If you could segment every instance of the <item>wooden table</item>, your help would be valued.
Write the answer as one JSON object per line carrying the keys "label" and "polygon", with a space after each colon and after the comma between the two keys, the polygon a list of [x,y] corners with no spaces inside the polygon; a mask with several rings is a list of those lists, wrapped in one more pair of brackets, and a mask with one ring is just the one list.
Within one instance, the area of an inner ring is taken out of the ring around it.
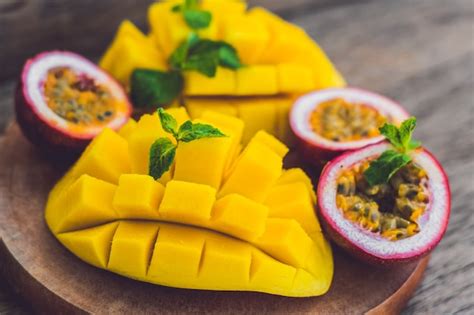
{"label": "wooden table", "polygon": [[[408,314],[428,313],[433,314],[474,313],[474,220],[472,203],[474,199],[474,78],[474,2],[470,0],[381,0],[377,1],[319,0],[268,1],[263,0],[254,2],[269,4],[282,16],[304,27],[323,46],[345,76],[351,85],[367,88],[388,95],[403,104],[420,122],[415,136],[438,157],[446,169],[450,178],[453,201],[452,214],[448,230],[442,242],[433,254],[424,280],[404,312]],[[0,84],[0,133],[4,132],[7,123],[13,118],[12,103],[14,80],[8,79]],[[3,286],[0,278],[0,313],[25,313],[29,311],[26,302],[19,301],[9,287]],[[3,25],[14,11],[20,9],[0,4],[0,46]],[[0,65],[10,74],[18,71],[18,67],[7,67],[7,58],[14,58],[7,52],[0,56]],[[144,12],[137,14],[136,8],[132,13],[124,12],[113,16],[118,19],[129,14],[138,19],[143,19]],[[39,2],[49,6],[56,1],[37,0],[29,2]],[[111,30],[105,30],[101,39],[108,39]],[[86,54],[95,52],[85,47]],[[23,4],[29,1],[16,1]],[[6,49],[14,47],[6,45]]]}

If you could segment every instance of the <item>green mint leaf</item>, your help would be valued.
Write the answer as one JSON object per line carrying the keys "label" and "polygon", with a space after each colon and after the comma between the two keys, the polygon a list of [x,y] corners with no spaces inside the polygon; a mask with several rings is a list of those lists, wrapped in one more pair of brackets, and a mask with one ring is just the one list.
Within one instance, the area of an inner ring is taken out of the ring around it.
{"label": "green mint leaf", "polygon": [[186,22],[189,27],[196,30],[199,29],[207,28],[210,24],[212,18],[212,14],[208,11],[199,10],[195,9],[186,9],[183,13],[184,18]]}
{"label": "green mint leaf", "polygon": [[410,117],[410,118],[404,121],[401,125],[399,129],[399,135],[400,141],[404,148],[407,148],[411,140],[412,136],[412,134],[416,126],[417,121],[415,117]]}
{"label": "green mint leaf", "polygon": [[419,148],[421,146],[421,142],[416,140],[410,140],[410,141],[407,146],[407,148],[409,151],[412,150]]}
{"label": "green mint leaf", "polygon": [[163,108],[159,108],[157,111],[158,114],[161,122],[162,127],[164,131],[171,134],[175,136],[177,135],[177,122],[175,118],[171,115],[166,112]]}
{"label": "green mint leaf", "polygon": [[219,64],[224,67],[232,69],[237,69],[241,67],[241,62],[238,56],[236,49],[227,43],[221,42],[221,46],[219,49]]}
{"label": "green mint leaf", "polygon": [[193,123],[188,120],[180,126],[178,133],[178,138],[177,136],[178,141],[186,142],[190,142],[198,139],[205,138],[226,137],[219,129],[207,124],[197,123]]}
{"label": "green mint leaf", "polygon": [[181,92],[184,85],[184,81],[181,73],[174,71],[167,72],[143,69],[135,69],[131,76],[131,98],[134,105],[138,107],[153,107],[162,106],[171,103]]}
{"label": "green mint leaf", "polygon": [[183,70],[195,70],[208,77],[214,77],[216,74],[218,65],[218,61],[217,57],[216,57],[211,54],[207,55],[195,56],[189,58],[183,65]]}
{"label": "green mint leaf", "polygon": [[182,8],[183,8],[182,5],[178,4],[174,6],[171,8],[172,13],[173,12],[181,12]]}
{"label": "green mint leaf", "polygon": [[170,139],[166,138],[158,138],[152,145],[150,149],[149,170],[149,175],[153,177],[156,180],[160,179],[171,167],[176,153],[176,146]]}
{"label": "green mint leaf", "polygon": [[398,149],[401,149],[403,146],[400,139],[399,134],[398,128],[394,125],[386,123],[381,127],[379,129],[380,133],[385,136],[386,139],[390,141],[390,143]]}
{"label": "green mint leaf", "polygon": [[173,69],[181,69],[182,65],[186,60],[187,58],[190,45],[189,44],[189,40],[187,40],[182,43],[181,43],[170,56],[168,60],[169,63]]}
{"label": "green mint leaf", "polygon": [[369,168],[364,172],[364,176],[371,187],[372,186],[380,184],[387,183],[392,176],[401,168],[407,164],[411,161],[411,157],[405,154],[392,150],[388,150],[383,152],[379,158],[371,162]]}
{"label": "green mint leaf", "polygon": [[198,6],[198,0],[186,0],[185,3],[186,8],[191,9],[197,8]]}

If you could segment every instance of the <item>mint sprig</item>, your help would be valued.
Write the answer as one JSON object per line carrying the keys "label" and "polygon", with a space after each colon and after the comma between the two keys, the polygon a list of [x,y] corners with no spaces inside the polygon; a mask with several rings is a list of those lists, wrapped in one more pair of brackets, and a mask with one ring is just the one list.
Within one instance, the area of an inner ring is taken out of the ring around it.
{"label": "mint sprig", "polygon": [[215,41],[201,38],[195,33],[191,33],[188,37],[173,53],[169,58],[169,64],[174,70],[181,71],[187,71],[194,70],[209,77],[214,77],[219,66],[225,67],[235,70],[242,66],[239,58],[236,49],[230,45],[222,41]]}
{"label": "mint sprig", "polygon": [[178,128],[176,119],[171,115],[161,108],[158,108],[157,113],[159,116],[162,127],[164,131],[172,135],[176,141],[175,145],[169,138],[165,137],[158,138],[152,145],[150,148],[149,161],[149,175],[153,177],[156,180],[160,179],[171,167],[174,160],[178,145],[182,142],[190,142],[198,139],[207,138],[226,137],[219,129],[207,124],[197,123],[192,123],[189,119]]}
{"label": "mint sprig", "polygon": [[170,71],[166,72],[146,69],[137,69],[133,71],[131,78],[131,98],[135,106],[140,107],[156,107],[169,104],[178,97],[182,90],[184,85],[184,80],[182,75],[177,71]]}
{"label": "mint sprig", "polygon": [[172,7],[172,11],[178,13],[182,13],[184,19],[189,27],[195,30],[206,28],[209,26],[212,19],[212,14],[208,11],[199,9],[198,0],[186,0],[183,4],[179,4]]}
{"label": "mint sprig", "polygon": [[216,41],[200,38],[196,32],[204,28],[208,27],[212,19],[211,13],[204,10],[200,10],[198,0],[187,0],[180,4],[173,6],[171,10],[178,13],[182,13],[186,22],[192,30],[187,37],[175,50],[168,59],[170,71],[159,71],[143,69],[135,69],[131,76],[131,97],[135,106],[140,107],[161,107],[169,104],[182,94],[184,86],[184,79],[183,72],[190,71],[196,71],[210,78],[215,77],[219,66],[234,70],[239,69],[242,65],[236,49],[229,44],[223,41]]}
{"label": "mint sprig", "polygon": [[408,153],[416,148],[420,147],[421,143],[412,139],[412,135],[416,125],[416,117],[411,117],[401,124],[399,129],[395,125],[386,123],[379,129],[381,134],[392,144],[395,150],[388,150],[382,153],[379,158],[371,162],[369,168],[364,172],[364,176],[370,186],[387,183],[396,172],[413,160]]}

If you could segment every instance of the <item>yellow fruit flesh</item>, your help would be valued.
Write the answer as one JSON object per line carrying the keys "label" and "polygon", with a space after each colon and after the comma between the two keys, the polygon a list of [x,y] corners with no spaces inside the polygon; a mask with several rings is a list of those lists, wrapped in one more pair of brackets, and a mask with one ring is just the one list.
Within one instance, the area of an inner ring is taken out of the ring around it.
{"label": "yellow fruit flesh", "polygon": [[[211,12],[213,16],[210,26],[198,32],[200,37],[216,40],[223,40],[235,47],[242,62],[246,66],[236,71],[220,67],[215,78],[210,78],[193,71],[186,72],[185,95],[266,95],[300,93],[306,92],[319,88],[345,86],[345,81],[319,46],[300,28],[287,22],[263,8],[254,8],[246,12],[246,3],[242,1],[228,1],[208,0],[201,3],[202,8]],[[120,81],[127,85],[133,69],[142,68],[164,70],[168,68],[167,59],[173,52],[187,37],[191,31],[180,12],[172,12],[171,8],[181,1],[165,1],[151,5],[148,11],[148,18],[151,31],[148,37],[143,34],[130,21],[124,21],[119,28],[114,40],[102,58],[100,65]]]}
{"label": "yellow fruit flesh", "polygon": [[[95,266],[138,280],[176,287],[215,290],[233,290],[256,291],[288,296],[312,296],[324,294],[329,288],[333,270],[331,249],[320,231],[301,225],[299,216],[271,217],[272,209],[262,202],[268,200],[272,190],[285,186],[278,182],[283,178],[281,160],[286,147],[268,134],[260,134],[235,158],[228,177],[220,190],[201,180],[195,182],[172,179],[164,185],[145,174],[130,173],[130,169],[111,179],[112,183],[85,174],[103,174],[83,167],[83,174],[77,174],[77,167],[73,167],[50,193],[45,216],[49,227],[61,242],[81,259]],[[103,154],[103,163],[99,165],[88,164],[106,170],[111,161],[118,157],[112,146],[122,137],[105,130],[89,147],[76,164],[80,165],[99,153]],[[219,113],[208,112],[203,115],[210,121],[216,120],[238,139],[242,132],[242,126],[232,117],[221,117]],[[139,120],[129,139],[153,126],[153,117]],[[306,183],[292,178],[303,187],[299,193],[311,202],[311,196]],[[195,151],[205,154],[213,154],[203,143],[196,141]],[[176,168],[191,161],[176,160]],[[203,166],[208,172],[212,172],[214,165]],[[255,183],[251,181],[253,177],[263,178]],[[129,150],[124,150],[125,157],[130,155]],[[316,218],[307,218],[317,224]],[[286,195],[291,190],[282,190]],[[110,148],[102,143],[110,143]]]}

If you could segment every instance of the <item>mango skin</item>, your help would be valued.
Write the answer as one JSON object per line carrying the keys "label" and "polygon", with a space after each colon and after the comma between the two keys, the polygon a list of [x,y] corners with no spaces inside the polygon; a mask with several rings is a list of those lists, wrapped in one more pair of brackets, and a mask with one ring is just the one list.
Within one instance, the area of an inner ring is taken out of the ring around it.
{"label": "mango skin", "polygon": [[[168,183],[163,184],[146,175],[131,173],[129,152],[123,147],[124,172],[104,180],[93,176],[107,174],[100,170],[110,168],[110,161],[116,158],[115,146],[126,144],[127,140],[111,130],[107,130],[94,140],[77,163],[56,185],[49,195],[45,215],[48,226],[61,243],[85,262],[136,280],[181,288],[234,291],[254,291],[293,297],[318,296],[328,291],[333,275],[333,265],[331,249],[320,230],[309,228],[297,218],[272,217],[271,190],[278,189],[284,194],[287,183],[299,184],[302,188],[299,192],[305,201],[312,200],[310,189],[301,175],[283,176],[280,163],[288,149],[271,135],[262,132],[250,140],[250,145],[239,154],[231,153],[236,146],[232,139],[226,159],[233,155],[228,173],[222,180],[225,186],[230,180],[234,188],[245,184],[246,178],[232,175],[260,169],[257,165],[246,171],[247,160],[267,159],[270,155],[277,163],[269,178],[258,191],[246,196],[221,187],[216,188],[197,178],[198,183],[176,180],[171,173]],[[205,119],[220,121],[237,140],[241,138],[243,130],[235,117],[224,118],[217,113],[206,112]],[[131,134],[143,132],[150,123],[146,119],[138,122]],[[102,163],[83,163],[100,154]],[[197,139],[196,151],[202,150]],[[320,225],[314,216],[314,224]]]}

